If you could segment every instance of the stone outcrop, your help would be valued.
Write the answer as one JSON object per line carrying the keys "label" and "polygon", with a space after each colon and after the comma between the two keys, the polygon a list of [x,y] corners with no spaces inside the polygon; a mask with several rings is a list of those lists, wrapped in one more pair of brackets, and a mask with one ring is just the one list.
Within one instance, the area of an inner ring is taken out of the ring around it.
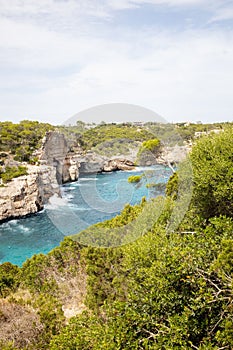
{"label": "stone outcrop", "polygon": [[123,157],[113,157],[110,159],[105,156],[102,156],[94,152],[89,151],[85,156],[80,156],[82,157],[77,156],[77,159],[80,164],[80,174],[90,174],[95,173],[108,172],[120,170],[132,170],[134,167],[134,162],[131,160],[122,156]]}
{"label": "stone outcrop", "polygon": [[80,165],[78,161],[77,156],[70,152],[69,151],[70,147],[63,133],[52,131],[45,134],[43,141],[42,147],[37,155],[39,159],[41,164],[45,164],[51,166],[52,166],[56,169],[56,173],[57,183],[61,184],[66,182],[75,181],[78,179],[79,173],[79,167]]}
{"label": "stone outcrop", "polygon": [[41,149],[37,151],[35,155],[39,158],[40,166],[34,166],[28,165],[28,175],[17,177],[2,187],[0,187],[0,221],[23,216],[35,213],[43,209],[44,204],[48,202],[48,199],[55,194],[60,195],[60,189],[59,185],[65,182],[76,181],[79,176],[79,163],[76,155],[68,152],[69,150],[65,137],[62,133],[56,132],[48,132],[43,140]]}
{"label": "stone outcrop", "polygon": [[134,169],[135,167],[134,163],[133,162],[123,158],[115,158],[117,159],[112,159],[108,161],[104,164],[103,171],[105,172],[109,172],[114,171],[121,170],[125,171]]}
{"label": "stone outcrop", "polygon": [[80,164],[78,160],[77,156],[69,154],[65,157],[65,158],[63,162],[62,175],[62,182],[64,183],[78,180],[79,174],[79,170]]}
{"label": "stone outcrop", "polygon": [[157,153],[153,153],[149,151],[146,151],[141,154],[138,160],[138,164],[141,166],[149,166],[157,164],[166,165],[172,165],[177,164],[184,160],[190,150],[190,147],[186,145],[184,146],[180,146],[176,145],[174,146],[165,146],[161,147],[159,151]]}
{"label": "stone outcrop", "polygon": [[7,219],[20,217],[38,212],[39,210],[43,209],[43,206],[54,193],[60,194],[60,189],[56,177],[56,169],[50,166],[28,166],[28,175],[17,177],[3,187],[0,187],[0,221],[7,220]]}
{"label": "stone outcrop", "polygon": [[168,165],[172,165],[177,164],[184,160],[190,150],[190,147],[186,146],[181,146],[175,145],[177,146],[169,147],[163,147],[162,151],[158,158],[157,159],[157,163],[159,164]]}
{"label": "stone outcrop", "polygon": [[52,166],[56,169],[56,173],[57,181],[60,185],[62,183],[63,171],[63,164],[68,152],[68,146],[64,134],[57,132],[52,132],[47,132],[43,141],[42,147],[40,153],[39,159],[41,164],[45,164],[51,166]]}
{"label": "stone outcrop", "polygon": [[80,169],[79,167],[80,174],[84,174],[99,173],[103,171],[104,165],[107,159],[104,157],[94,152],[87,152],[86,155],[78,157],[78,160],[80,164]]}

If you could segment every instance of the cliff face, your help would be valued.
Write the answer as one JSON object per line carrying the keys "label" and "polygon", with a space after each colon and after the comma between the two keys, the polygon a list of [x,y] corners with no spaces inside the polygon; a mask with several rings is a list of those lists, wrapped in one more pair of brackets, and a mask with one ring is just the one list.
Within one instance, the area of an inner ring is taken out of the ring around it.
{"label": "cliff face", "polygon": [[56,176],[58,184],[61,184],[65,182],[74,181],[78,179],[79,173],[79,163],[76,156],[69,152],[69,148],[66,140],[64,134],[57,132],[48,132],[45,137],[43,141],[42,149],[40,151],[39,158],[42,164],[45,164],[54,167],[56,170]]}
{"label": "cliff face", "polygon": [[0,187],[0,221],[23,216],[35,213],[42,209],[44,204],[49,200],[47,199],[55,193],[60,194],[60,190],[56,178],[56,172],[55,168],[48,166],[43,166],[39,167],[35,166],[28,166],[28,175],[16,178],[3,187]]}
{"label": "cliff face", "polygon": [[50,197],[56,194],[60,195],[60,189],[59,185],[63,183],[77,180],[79,175],[79,163],[76,156],[73,154],[68,152],[69,150],[64,135],[58,132],[48,132],[44,138],[42,147],[36,154],[40,160],[41,166],[34,166],[28,165],[28,175],[17,177],[3,187],[0,187],[0,221],[23,216],[35,213],[41,210]]}
{"label": "cliff face", "polygon": [[84,156],[78,156],[77,154],[77,161],[78,161],[80,165],[80,169],[79,169],[81,174],[87,174],[104,172],[108,172],[120,170],[132,170],[135,166],[134,164],[136,157],[133,160],[132,156],[125,155],[118,156],[114,156],[109,159],[108,157],[100,155],[94,152],[90,151]]}
{"label": "cliff face", "polygon": [[[16,178],[3,187],[0,187],[0,221],[19,217],[38,212],[52,195],[56,194],[60,195],[60,190],[59,185],[66,182],[76,181],[79,177],[79,173],[91,173],[108,172],[118,170],[133,170],[136,154],[128,156],[121,156],[108,158],[91,151],[83,155],[70,152],[64,135],[58,132],[48,132],[44,138],[42,147],[36,154],[40,160],[41,166],[28,166],[28,175]],[[157,156],[149,154],[149,159],[144,158],[140,165],[149,165],[158,163],[167,165],[181,161],[186,156],[187,152],[186,147],[178,147],[164,148]]]}
{"label": "cliff face", "polygon": [[78,160],[80,164],[80,173],[84,174],[93,173],[97,173],[102,172],[104,165],[106,161],[106,157],[104,157],[94,152],[89,151],[85,156],[80,156],[79,155]]}

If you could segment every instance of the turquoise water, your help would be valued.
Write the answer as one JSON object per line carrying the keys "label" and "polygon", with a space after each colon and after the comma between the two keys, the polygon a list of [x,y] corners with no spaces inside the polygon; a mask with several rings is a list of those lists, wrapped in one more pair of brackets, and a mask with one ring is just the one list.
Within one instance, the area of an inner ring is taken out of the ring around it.
{"label": "turquoise water", "polygon": [[[21,266],[26,259],[37,253],[47,253],[61,242],[65,236],[77,233],[91,225],[111,218],[119,214],[126,203],[135,204],[140,202],[144,195],[147,199],[163,193],[151,190],[146,188],[146,183],[157,182],[166,182],[171,174],[171,169],[161,166],[155,166],[153,167],[140,169],[132,171],[122,172],[122,171],[103,174],[81,176],[78,181],[68,184],[62,186],[62,198],[53,197],[50,202],[43,211],[29,217],[9,221],[0,225],[0,263],[9,261],[14,264]],[[143,185],[131,184],[126,180],[132,175],[139,175],[144,174],[144,178]]]}

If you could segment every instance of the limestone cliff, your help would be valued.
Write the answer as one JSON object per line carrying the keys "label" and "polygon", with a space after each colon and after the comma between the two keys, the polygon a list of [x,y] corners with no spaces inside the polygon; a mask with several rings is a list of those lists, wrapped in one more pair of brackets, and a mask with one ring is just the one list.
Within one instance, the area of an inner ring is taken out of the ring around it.
{"label": "limestone cliff", "polygon": [[84,174],[91,173],[98,173],[103,171],[103,168],[107,158],[98,154],[94,152],[89,151],[84,155],[78,156],[78,160],[80,164],[80,173]]}
{"label": "limestone cliff", "polygon": [[47,133],[43,141],[42,148],[38,153],[39,159],[41,164],[45,164],[51,166],[53,166],[56,170],[56,174],[57,181],[60,185],[65,182],[74,181],[78,179],[79,173],[79,163],[77,159],[77,156],[70,152],[69,151],[69,147],[66,139],[63,133],[57,132],[52,131]]}
{"label": "limestone cliff", "polygon": [[177,164],[183,161],[186,157],[190,149],[188,146],[180,146],[176,145],[172,147],[165,146],[167,147],[163,147],[161,152],[158,158],[157,157],[157,162],[158,164],[169,165]]}
{"label": "limestone cliff", "polygon": [[28,166],[28,175],[17,177],[3,187],[0,187],[0,221],[20,217],[38,212],[39,210],[43,209],[43,204],[47,202],[49,197],[55,193],[60,194],[60,190],[57,181],[55,168],[50,166]]}
{"label": "limestone cliff", "polygon": [[57,132],[48,132],[43,140],[42,148],[34,154],[39,158],[40,165],[38,166],[27,165],[28,171],[28,175],[17,177],[2,187],[0,187],[0,221],[23,216],[35,213],[41,210],[50,197],[56,194],[60,195],[60,189],[59,185],[63,183],[77,180],[79,175],[79,163],[75,154],[69,153],[69,149],[64,134]]}

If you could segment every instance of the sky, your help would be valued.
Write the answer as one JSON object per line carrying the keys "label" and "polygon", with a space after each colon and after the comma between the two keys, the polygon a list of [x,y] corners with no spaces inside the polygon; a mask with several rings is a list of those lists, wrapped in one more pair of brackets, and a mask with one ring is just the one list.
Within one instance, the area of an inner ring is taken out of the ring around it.
{"label": "sky", "polygon": [[[227,0],[0,0],[0,121],[9,120],[16,122],[25,119],[61,124],[74,115],[95,106],[118,103],[142,106],[157,113],[169,122],[193,121],[212,122],[233,121],[233,0]],[[86,122],[117,121],[110,115],[98,116],[94,114],[84,118]],[[129,115],[120,117],[133,121],[135,116]]]}

